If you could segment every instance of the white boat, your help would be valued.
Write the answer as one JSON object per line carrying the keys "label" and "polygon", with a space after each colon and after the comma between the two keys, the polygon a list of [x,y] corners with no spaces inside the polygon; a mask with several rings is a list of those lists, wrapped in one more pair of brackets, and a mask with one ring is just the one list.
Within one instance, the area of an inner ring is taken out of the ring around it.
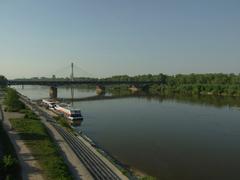
{"label": "white boat", "polygon": [[55,107],[55,110],[64,115],[65,117],[73,122],[79,120],[83,120],[83,118],[80,110],[78,109],[74,109],[69,106],[70,105],[64,104],[59,104],[58,106],[58,103]]}
{"label": "white boat", "polygon": [[45,107],[50,109],[54,109],[56,105],[56,102],[54,101],[48,100],[46,99],[42,99],[42,103]]}

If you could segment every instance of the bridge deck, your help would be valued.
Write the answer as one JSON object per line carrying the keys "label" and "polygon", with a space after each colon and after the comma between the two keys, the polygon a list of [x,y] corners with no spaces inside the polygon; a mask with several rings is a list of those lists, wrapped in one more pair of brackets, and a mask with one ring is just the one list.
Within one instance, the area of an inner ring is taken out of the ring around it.
{"label": "bridge deck", "polygon": [[67,80],[8,80],[8,85],[39,85],[52,86],[71,85],[92,84],[90,85],[107,85],[122,84],[126,84],[130,85],[132,84],[136,85],[153,84],[162,84],[162,82],[160,81],[118,81],[92,80],[77,80],[73,81]]}

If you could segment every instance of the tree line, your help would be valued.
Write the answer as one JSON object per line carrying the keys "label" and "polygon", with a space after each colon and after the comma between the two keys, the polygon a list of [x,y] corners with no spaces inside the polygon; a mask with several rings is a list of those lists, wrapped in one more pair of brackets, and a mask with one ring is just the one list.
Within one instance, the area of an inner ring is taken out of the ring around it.
{"label": "tree line", "polygon": [[109,80],[114,81],[132,81],[157,82],[149,85],[148,92],[153,95],[168,94],[193,94],[200,95],[198,94],[211,95],[234,96],[240,96],[240,74],[236,75],[237,74],[229,74],[218,73],[214,74],[187,74],[168,75],[162,74],[154,75],[150,74],[146,75],[130,76],[126,75],[120,76],[115,76],[108,78],[103,79],[107,81]]}
{"label": "tree line", "polygon": [[240,73],[239,75],[233,74],[225,74],[221,73],[211,74],[186,74],[168,75],[160,73],[161,74],[155,75],[150,74],[144,75],[130,76],[126,75],[114,76],[107,78],[103,78],[103,80],[128,81],[149,81],[162,82],[162,84],[172,85],[189,84],[238,84],[240,81]]}

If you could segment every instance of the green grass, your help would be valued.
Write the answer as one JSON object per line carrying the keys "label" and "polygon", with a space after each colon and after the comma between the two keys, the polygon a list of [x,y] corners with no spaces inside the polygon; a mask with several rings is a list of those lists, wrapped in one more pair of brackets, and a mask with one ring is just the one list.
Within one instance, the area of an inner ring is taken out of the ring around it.
{"label": "green grass", "polygon": [[139,179],[142,180],[157,180],[157,178],[150,176],[146,176],[142,178]]}
{"label": "green grass", "polygon": [[70,124],[68,123],[66,118],[59,116],[58,116],[54,118],[57,122],[57,123],[63,127],[68,131],[70,132],[74,132],[74,131]]}
{"label": "green grass", "polygon": [[48,179],[56,180],[59,179],[63,180],[72,179],[72,176],[70,175],[68,167],[65,164],[63,160],[60,156],[58,152],[58,148],[54,143],[50,137],[45,127],[40,121],[38,117],[32,112],[30,110],[26,111],[25,110],[25,114],[24,118],[12,119],[10,119],[12,125],[14,129],[16,129],[26,144],[30,149],[33,155],[37,160],[42,168],[44,172],[44,176]]}
{"label": "green grass", "polygon": [[55,117],[55,120],[63,127],[67,128],[68,129],[73,129],[71,127],[65,118],[60,116],[56,116],[58,117]]}

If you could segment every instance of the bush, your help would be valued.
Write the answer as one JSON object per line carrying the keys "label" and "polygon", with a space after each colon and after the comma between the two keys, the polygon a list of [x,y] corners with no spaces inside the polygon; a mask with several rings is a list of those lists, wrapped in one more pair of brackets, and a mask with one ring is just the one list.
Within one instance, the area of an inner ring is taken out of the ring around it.
{"label": "bush", "polygon": [[5,97],[4,102],[4,104],[8,107],[5,110],[13,112],[17,112],[20,111],[20,110],[25,108],[25,105],[19,100],[19,96],[16,90],[15,90],[11,88],[7,88]]}
{"label": "bush", "polygon": [[0,179],[2,175],[3,180],[4,179],[14,179],[14,176],[12,175],[16,175],[15,174],[18,170],[18,161],[11,155],[6,155],[1,159],[0,164],[0,175],[1,173]]}
{"label": "bush", "polygon": [[24,118],[28,119],[32,119],[39,120],[39,117],[33,112],[29,110],[27,110],[26,109]]}
{"label": "bush", "polygon": [[5,155],[2,160],[1,165],[1,170],[2,168],[4,172],[9,173],[13,173],[16,169],[17,165],[17,161],[13,156],[9,155]]}

